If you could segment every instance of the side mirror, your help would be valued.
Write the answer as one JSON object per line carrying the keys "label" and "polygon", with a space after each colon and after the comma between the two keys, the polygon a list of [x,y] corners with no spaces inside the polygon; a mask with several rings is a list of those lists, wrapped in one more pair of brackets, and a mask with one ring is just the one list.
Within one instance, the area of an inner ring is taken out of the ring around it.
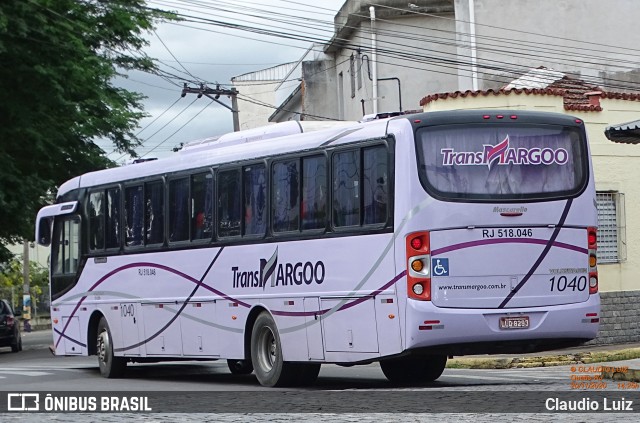
{"label": "side mirror", "polygon": [[15,310],[14,311],[14,315],[15,317],[19,317],[22,316],[22,311],[17,309]]}
{"label": "side mirror", "polygon": [[43,246],[49,246],[51,243],[51,220],[48,218],[43,218],[38,221],[36,232],[36,242]]}

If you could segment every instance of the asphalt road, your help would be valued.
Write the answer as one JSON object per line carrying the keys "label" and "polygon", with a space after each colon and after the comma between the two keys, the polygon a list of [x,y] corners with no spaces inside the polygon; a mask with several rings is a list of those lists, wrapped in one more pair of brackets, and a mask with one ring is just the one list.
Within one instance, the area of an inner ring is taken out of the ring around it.
{"label": "asphalt road", "polygon": [[[508,422],[523,418],[527,421],[638,421],[637,415],[623,413],[591,414],[535,414],[548,398],[588,398],[592,401],[615,400],[623,396],[634,401],[635,409],[640,410],[640,389],[619,388],[612,380],[597,389],[575,389],[575,376],[590,374],[587,368],[581,373],[569,366],[542,368],[489,370],[447,369],[438,381],[423,386],[397,387],[388,383],[377,364],[348,367],[324,364],[316,384],[309,388],[293,389],[267,388],[260,386],[253,375],[235,376],[230,374],[225,361],[203,362],[181,362],[129,365],[126,378],[109,380],[99,376],[96,357],[55,357],[46,349],[51,342],[50,332],[36,332],[23,335],[24,352],[11,353],[9,349],[0,349],[0,392],[42,392],[60,396],[70,392],[80,395],[151,395],[155,411],[167,409],[182,414],[59,414],[52,420],[50,414],[31,414],[28,422],[51,421],[71,422],[90,421],[117,421],[133,418],[143,421],[288,421],[308,420],[312,422],[341,421],[357,422],[380,421],[428,421],[429,413],[438,412],[438,419],[443,421]],[[0,422],[23,421],[24,414],[0,414]],[[486,419],[479,413],[487,411]]]}
{"label": "asphalt road", "polygon": [[[9,349],[0,349],[0,379],[3,385],[14,387],[20,390],[77,391],[139,391],[172,391],[177,389],[183,391],[272,391],[275,389],[261,387],[253,375],[243,376],[231,375],[224,360],[199,362],[194,361],[147,364],[129,364],[125,378],[109,380],[101,377],[98,370],[96,357],[55,357],[47,350],[52,338],[48,330],[23,334],[24,351],[12,354]],[[419,389],[509,390],[514,389],[547,390],[569,390],[571,371],[564,366],[551,368],[488,370],[447,369],[438,381],[424,386]],[[332,365],[323,365],[317,382],[309,390],[395,389],[382,374],[378,363],[368,365],[347,367]]]}

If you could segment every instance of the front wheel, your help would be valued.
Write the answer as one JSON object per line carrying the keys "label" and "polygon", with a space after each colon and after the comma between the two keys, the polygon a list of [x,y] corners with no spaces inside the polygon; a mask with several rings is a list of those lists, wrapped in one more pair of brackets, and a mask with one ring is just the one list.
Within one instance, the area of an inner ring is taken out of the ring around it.
{"label": "front wheel", "polygon": [[288,363],[283,361],[283,357],[281,343],[277,328],[272,316],[268,312],[263,312],[257,318],[253,327],[251,339],[251,357],[256,376],[261,385],[270,387],[290,385],[294,383],[296,376],[294,363]]}
{"label": "front wheel", "polygon": [[439,378],[443,372],[446,365],[447,355],[432,355],[434,356],[412,357],[398,359],[381,361],[380,365],[384,374],[390,382],[398,384],[411,384],[432,382]]}
{"label": "front wheel", "polygon": [[97,353],[100,371],[101,375],[106,378],[118,378],[123,376],[126,368],[126,359],[122,357],[117,357],[114,355],[112,338],[106,318],[102,317],[98,325],[97,338]]}

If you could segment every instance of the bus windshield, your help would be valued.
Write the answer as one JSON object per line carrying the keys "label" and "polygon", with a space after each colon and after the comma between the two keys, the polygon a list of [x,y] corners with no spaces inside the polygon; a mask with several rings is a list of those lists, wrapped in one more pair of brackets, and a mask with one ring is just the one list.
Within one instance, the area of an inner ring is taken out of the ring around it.
{"label": "bus windshield", "polygon": [[557,198],[579,194],[586,185],[588,169],[586,141],[579,128],[556,125],[516,124],[488,124],[482,125],[445,125],[419,128],[416,133],[418,161],[421,182],[428,192],[438,198],[452,200],[507,201]]}

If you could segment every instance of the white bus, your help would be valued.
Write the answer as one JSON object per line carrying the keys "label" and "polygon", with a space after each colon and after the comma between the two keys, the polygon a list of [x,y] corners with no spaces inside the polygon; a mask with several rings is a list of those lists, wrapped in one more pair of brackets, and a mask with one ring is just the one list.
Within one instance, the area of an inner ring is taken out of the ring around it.
{"label": "white bus", "polygon": [[102,376],[121,377],[129,362],[226,359],[231,373],[253,373],[264,386],[313,384],[322,363],[365,364],[379,361],[386,378],[395,383],[422,383],[439,378],[450,355],[532,352],[580,344],[597,336],[600,314],[596,260],[596,213],[594,182],[585,128],[582,120],[564,115],[521,111],[478,111],[472,110],[409,115],[306,132],[297,121],[228,135],[189,147],[170,158],[88,173],[68,181],[59,188],[56,204],[42,208],[37,217],[36,240],[51,247],[51,307],[55,355],[97,355]]}

